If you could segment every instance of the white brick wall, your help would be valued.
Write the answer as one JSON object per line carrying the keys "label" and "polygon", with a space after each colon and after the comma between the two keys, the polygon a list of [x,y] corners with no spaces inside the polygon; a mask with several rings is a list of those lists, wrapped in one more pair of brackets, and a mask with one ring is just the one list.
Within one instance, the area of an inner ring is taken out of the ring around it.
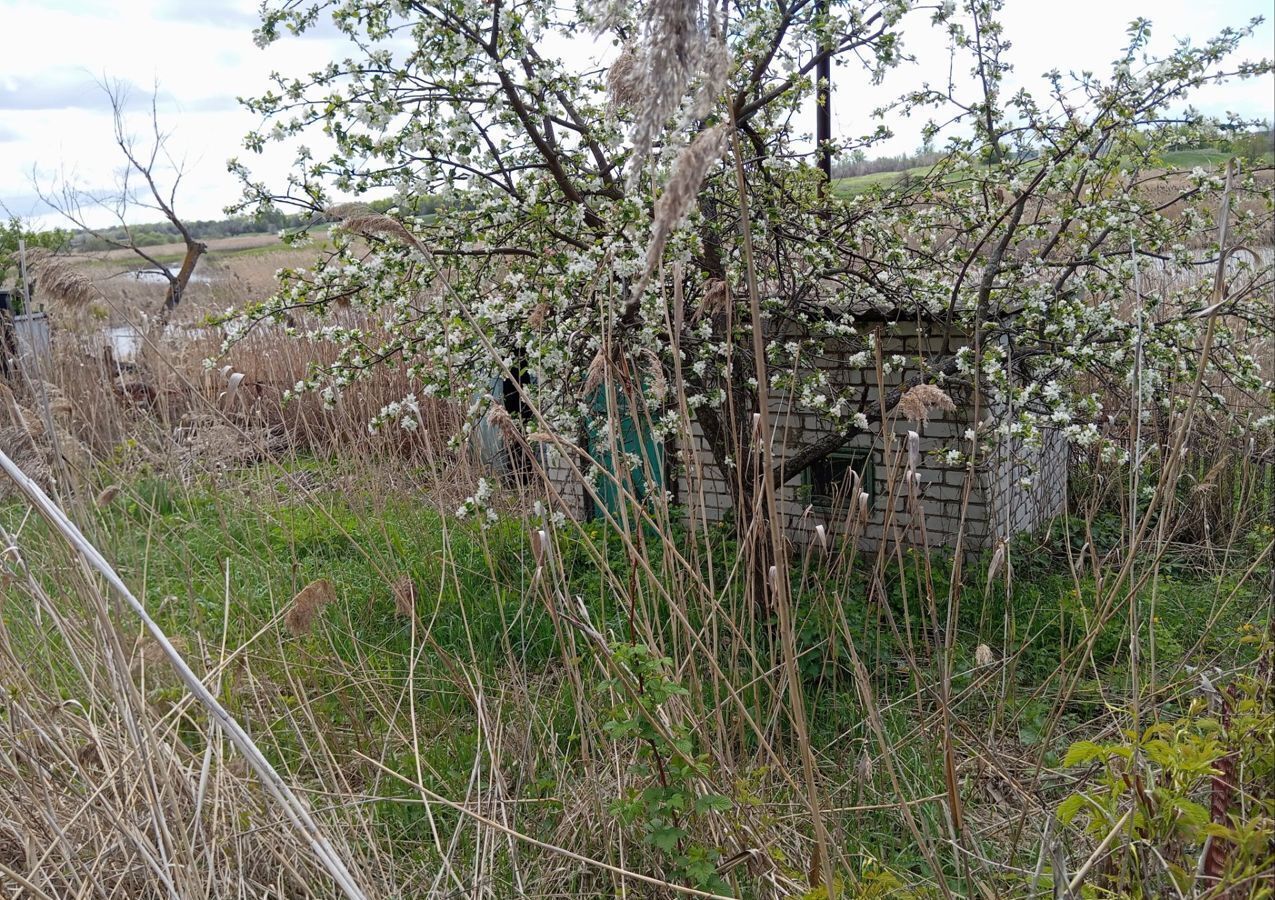
{"label": "white brick wall", "polygon": [[546,482],[543,486],[550,508],[564,513],[571,518],[579,520],[583,518],[586,507],[584,486],[576,476],[572,468],[555,447],[548,444],[542,444],[538,454]]}
{"label": "white brick wall", "polygon": [[[865,523],[841,510],[831,511],[810,508],[802,499],[803,476],[795,475],[780,487],[780,512],[791,537],[802,544],[811,540],[819,523],[831,534],[869,548],[900,540],[906,545],[953,546],[964,527],[963,547],[976,550],[1000,538],[1037,527],[1062,510],[1065,503],[1067,454],[1065,443],[1057,432],[1047,432],[1042,447],[1029,449],[1021,441],[1004,445],[976,470],[966,498],[967,466],[945,467],[937,452],[953,446],[971,425],[971,408],[958,395],[956,412],[941,414],[920,426],[899,419],[891,423],[891,435],[859,435],[847,446],[871,451],[875,470],[874,500]],[[666,463],[677,475],[677,492],[691,526],[718,522],[729,516],[733,494],[726,477],[714,460],[699,424],[692,425],[691,448],[682,448]],[[832,430],[838,424],[797,406],[789,397],[771,397],[768,414],[780,459]],[[557,494],[558,507],[578,518],[585,511],[584,492],[567,465],[548,449],[549,488]],[[833,358],[819,361],[836,383],[847,386],[868,384],[869,405],[876,403],[879,383],[887,390],[899,384],[906,373],[896,373],[879,380],[875,369],[845,369]],[[882,341],[883,354],[944,352],[942,337],[917,336],[915,323],[898,323],[894,336]],[[916,429],[921,437],[920,492],[910,498],[902,484],[906,460],[906,434]]]}

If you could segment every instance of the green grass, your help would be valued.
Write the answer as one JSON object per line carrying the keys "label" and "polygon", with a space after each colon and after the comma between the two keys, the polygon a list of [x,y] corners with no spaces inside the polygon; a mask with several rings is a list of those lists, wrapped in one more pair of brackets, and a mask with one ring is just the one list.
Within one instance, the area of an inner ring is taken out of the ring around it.
{"label": "green grass", "polygon": [[[217,647],[223,637],[235,648],[259,633],[249,653],[253,684],[229,678],[222,701],[268,740],[271,757],[295,778],[309,776],[307,747],[286,717],[262,722],[253,692],[265,684],[305,701],[337,753],[369,756],[408,776],[417,771],[412,746],[395,737],[411,730],[405,698],[411,676],[426,786],[449,797],[464,796],[484,735],[457,671],[499,692],[514,672],[516,684],[536,684],[528,716],[551,744],[524,780],[520,796],[541,799],[542,838],[551,839],[559,822],[555,779],[569,777],[580,751],[579,700],[563,671],[569,651],[584,674],[586,698],[597,697],[603,674],[578,638],[573,650],[563,642],[534,583],[526,522],[511,516],[488,528],[441,513],[428,499],[405,490],[387,495],[375,478],[349,479],[301,499],[271,466],[217,475],[189,486],[154,475],[138,479],[106,509],[94,510],[91,532],[168,632],[191,646]],[[1077,583],[1061,561],[1026,542],[1016,549],[1014,587],[1008,599],[999,580],[985,595],[986,562],[969,567],[958,626],[954,689],[963,698],[955,714],[975,728],[1010,736],[1024,755],[1040,750],[1046,765],[1057,765],[1069,742],[1105,725],[1111,707],[1128,693],[1128,614],[1117,615],[1100,633],[1075,694],[1059,697],[1059,663],[1081,643],[1097,603],[1095,582],[1087,575]],[[844,617],[884,707],[883,722],[910,796],[942,794],[944,783],[940,748],[918,732],[918,707],[930,705],[940,653],[922,656],[920,677],[897,664],[902,652],[889,621],[918,623],[927,615],[916,600],[923,577],[922,559],[913,553],[884,573],[885,604],[869,603],[871,580],[865,572],[831,573],[815,568],[796,585],[794,619],[813,742],[817,748],[872,747],[864,706],[838,622]],[[1155,592],[1141,596],[1145,647],[1154,628],[1163,678],[1180,662],[1203,666],[1237,659],[1237,635],[1260,604],[1249,588],[1227,607],[1232,582],[1176,570],[1171,559]],[[616,537],[593,523],[557,547],[570,593],[582,599],[596,625],[620,640],[627,632],[626,616],[590,549],[624,582],[632,565]],[[853,856],[865,848],[889,867],[923,876],[926,864],[894,809],[875,809],[858,817],[847,851]],[[375,813],[395,840],[418,848],[428,844],[429,822],[410,790],[393,781],[381,781]],[[281,625],[269,628],[305,584],[318,577],[332,580],[338,598],[309,633],[293,636]],[[1004,701],[978,680],[974,655],[982,642],[1014,654]],[[60,587],[49,535],[37,521],[25,523],[23,552],[56,592]],[[416,642],[410,620],[396,614],[390,585],[402,573],[410,574],[418,590]],[[779,658],[773,623],[760,620],[746,636],[758,659]],[[944,620],[950,565],[936,553],[932,575],[940,622]],[[329,485],[344,472],[333,463],[293,463],[293,472]],[[723,533],[717,536],[719,585],[732,561],[733,542]],[[676,632],[671,618],[656,609],[646,616],[657,635]],[[843,749],[828,757],[830,783],[845,783]],[[918,805],[914,814],[942,834],[941,809]],[[695,628],[706,613],[689,594],[678,599]],[[769,714],[771,698],[758,692],[746,702],[756,719]],[[21,508],[0,506],[0,519],[11,531],[23,519]],[[743,647],[722,649],[722,665],[744,664]],[[1047,722],[1057,707],[1062,719],[1045,746]],[[651,567],[661,572],[659,542],[650,541]],[[449,831],[455,818],[436,809],[433,816]],[[917,629],[910,636],[917,647],[930,640]]]}
{"label": "green grass", "polygon": [[[293,499],[272,467],[236,473],[227,481],[199,483],[189,490],[161,477],[142,478],[102,513],[93,530],[122,577],[144,600],[165,631],[189,648],[218,646],[228,621],[227,645],[240,646],[264,629],[249,653],[254,681],[305,696],[333,745],[343,754],[363,753],[408,776],[417,770],[410,746],[394,737],[412,729],[404,696],[413,659],[412,623],[396,613],[391,584],[402,573],[410,574],[418,590],[417,615],[431,642],[416,661],[414,700],[418,727],[429,736],[421,752],[428,787],[452,797],[464,795],[479,740],[472,709],[448,661],[462,660],[499,684],[499,673],[515,661],[535,672],[545,672],[557,652],[549,617],[529,583],[534,566],[518,522],[503,522],[484,532],[474,523],[445,522],[434,508],[407,494],[380,501],[372,487],[356,492],[321,492],[309,503]],[[229,683],[221,699],[234,714],[269,730],[268,752],[281,769],[303,777],[308,773],[308,749],[285,718],[262,724],[252,689]],[[398,839],[423,843],[428,837],[428,820],[410,791],[391,779],[380,786],[386,800],[374,809]],[[330,579],[338,597],[308,634],[292,635],[282,623],[268,628],[305,584],[320,577]],[[572,711],[564,684],[540,690],[540,710],[549,721],[562,718],[561,733],[569,736]],[[156,702],[175,700],[181,693],[170,688],[151,691]],[[34,522],[27,539],[41,544],[51,538]],[[304,468],[333,475],[332,467],[307,464]],[[19,518],[13,509],[0,513],[7,525]]]}
{"label": "green grass", "polygon": [[[94,528],[124,580],[143,593],[166,629],[218,641],[229,586],[231,646],[248,639],[279,614],[302,587],[316,578],[330,579],[339,601],[324,613],[324,633],[283,642],[297,651],[319,640],[351,667],[375,653],[399,666],[410,652],[410,626],[395,611],[391,584],[402,574],[410,575],[418,590],[418,609],[440,651],[477,662],[493,674],[513,658],[535,671],[551,664],[557,652],[552,624],[532,584],[535,566],[522,520],[506,517],[487,530],[474,521],[457,521],[411,495],[380,497],[375,485],[317,492],[306,501],[293,495],[274,468],[260,467],[185,488],[159,476],[141,479],[98,515]],[[1060,654],[1075,646],[1097,599],[1092,578],[1076,583],[1062,564],[1043,561],[1021,559],[1012,598],[975,589],[962,606],[960,621],[961,652],[971,658],[976,644],[1001,641],[1007,619],[1012,623],[1009,645],[1025,647],[1017,668],[1026,685],[1037,683],[1055,671]],[[875,665],[885,666],[900,650],[882,626],[882,610],[866,603],[867,586],[856,572],[849,583],[825,581],[818,571],[798,587],[797,629],[809,684],[837,692],[850,686],[848,654],[826,639],[844,614]],[[1157,635],[1167,654],[1178,656],[1193,649],[1204,659],[1223,652],[1243,619],[1240,602],[1219,611],[1231,584],[1176,571],[1170,557],[1154,597],[1160,611]],[[613,573],[625,574],[628,564],[621,542],[595,522],[580,537],[561,536],[560,554],[571,592],[582,597],[595,621],[623,634],[626,620],[585,542],[591,542]],[[894,567],[887,583],[892,614],[919,620],[913,587],[919,582],[920,559],[911,552],[903,570]],[[1113,676],[1120,674],[1127,642],[1126,622],[1113,621],[1094,646],[1094,662]],[[933,573],[935,596],[946,598],[948,566],[942,553],[935,553]],[[718,544],[719,578],[725,575],[733,544],[722,534]],[[1191,633],[1187,623],[1216,620],[1219,628],[1202,636]],[[333,475],[331,464],[304,463],[294,468]],[[966,576],[969,585],[980,585],[984,576],[976,565]],[[5,522],[17,522],[18,511],[0,511]],[[687,613],[695,625],[702,611],[690,607]],[[653,568],[659,570],[658,545],[653,542]]]}
{"label": "green grass", "polygon": [[[119,500],[104,516],[103,530],[115,536],[112,549],[121,574],[132,583],[143,582],[150,597],[181,597],[185,600],[163,610],[171,627],[203,633],[219,628],[225,591],[224,565],[229,561],[233,641],[245,639],[278,613],[305,584],[321,577],[333,581],[340,602],[324,615],[358,624],[357,634],[345,634],[335,648],[346,660],[356,659],[362,643],[398,654],[407,651],[408,627],[394,613],[391,585],[400,574],[411,575],[421,595],[421,614],[434,620],[439,644],[451,651],[463,651],[466,622],[475,641],[487,647],[506,637],[517,652],[538,659],[548,651],[543,619],[535,608],[522,609],[530,575],[530,552],[511,546],[508,522],[481,536],[472,525],[445,523],[434,509],[403,496],[381,502],[369,495],[318,494],[309,503],[290,500],[278,475],[263,469],[237,476],[237,483],[221,489],[211,483],[181,496],[163,479],[146,480],[136,485],[134,497]],[[484,543],[496,545],[502,582],[495,582],[489,574]],[[278,502],[262,504],[246,516],[242,498],[247,494],[275,495]],[[479,595],[484,603],[462,612],[461,600]]]}
{"label": "green grass", "polygon": [[1171,168],[1183,170],[1187,170],[1197,167],[1207,168],[1224,165],[1231,158],[1231,154],[1220,150],[1209,148],[1168,151],[1163,156],[1164,162]]}
{"label": "green grass", "polygon": [[[1232,152],[1211,148],[1200,148],[1169,151],[1162,156],[1167,167],[1178,170],[1189,170],[1196,167],[1201,167],[1206,169],[1221,167],[1237,154]],[[1268,151],[1249,161],[1268,166],[1275,162],[1275,153]]]}
{"label": "green grass", "polygon": [[851,196],[863,193],[873,188],[880,187],[887,187],[894,184],[905,176],[922,176],[928,173],[932,167],[926,166],[919,166],[900,171],[876,173],[837,179],[833,183],[833,191],[844,196]]}

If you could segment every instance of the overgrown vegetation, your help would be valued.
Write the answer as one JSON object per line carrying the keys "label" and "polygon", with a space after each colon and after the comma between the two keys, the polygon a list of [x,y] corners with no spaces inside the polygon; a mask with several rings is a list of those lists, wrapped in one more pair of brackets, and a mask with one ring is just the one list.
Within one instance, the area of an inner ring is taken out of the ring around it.
{"label": "overgrown vegetation", "polygon": [[[767,671],[779,652],[775,623],[757,620],[737,634],[725,619],[746,610],[729,532],[719,532],[706,548],[720,592],[704,597],[671,572],[647,584],[673,593],[680,607],[633,610],[615,582],[631,577],[624,537],[606,525],[555,533],[551,563],[527,539],[549,523],[514,509],[494,527],[452,519],[457,471],[346,459],[266,465],[184,483],[162,474],[142,476],[83,510],[125,579],[143,591],[168,633],[179,636],[189,657],[217,670],[217,647],[238,648],[238,663],[223,671],[221,697],[281,768],[300,783],[357,782],[359,842],[397,862],[395,878],[417,883],[468,862],[459,879],[488,878],[529,892],[556,867],[541,870],[532,848],[487,848],[476,821],[425,799],[452,798],[535,840],[628,869],[730,895],[802,890],[810,860],[799,823],[782,811],[799,798],[784,772],[793,734],[774,720],[786,691]],[[1048,890],[1061,864],[1071,878],[1088,851],[1081,835],[1130,826],[1092,883],[1151,887],[1173,878],[1185,892],[1208,834],[1240,848],[1216,874],[1261,873],[1268,702],[1253,679],[1266,644],[1269,541],[1258,530],[1223,572],[1200,568],[1202,547],[1173,553],[1137,602],[1156,613],[1136,626],[1155,663],[1133,670],[1129,616],[1101,610],[1100,581],[1112,573],[1079,573],[1024,538],[1012,582],[975,564],[964,578],[989,589],[961,609],[954,627],[951,713],[959,726],[961,810],[978,853],[1005,858],[1018,809],[1035,810],[1018,865],[1036,878],[993,869],[999,888],[1012,895]],[[928,625],[922,561],[913,553],[882,567],[870,558],[834,560],[811,550],[794,577],[793,622],[800,684],[843,866],[836,877],[846,891],[920,890],[934,878],[905,821],[936,837],[945,831],[943,753],[930,735],[944,650]],[[145,696],[195,759],[208,745],[208,724],[164,673],[162,661],[126,625],[123,643]],[[66,557],[57,538],[12,505],[2,519],[37,579],[65,605]],[[1235,791],[1253,810],[1212,826],[1208,811],[1217,763],[1234,752],[1244,759]],[[320,578],[332,583],[333,600],[298,625],[293,597]],[[1142,695],[1143,757],[1129,753],[1118,710]],[[9,615],[9,642],[23,647],[55,626]],[[606,873],[573,866],[569,893],[601,894]],[[1169,872],[1136,862],[1138,846],[1173,859]],[[717,665],[682,648],[718,644]],[[959,865],[944,875],[959,893],[970,876]],[[618,773],[608,757],[622,747],[634,754]],[[1147,778],[1145,808],[1125,776]],[[723,769],[723,741],[738,761]],[[948,594],[940,569],[934,597]],[[76,679],[53,673],[70,690]]]}
{"label": "overgrown vegetation", "polygon": [[[209,265],[137,362],[102,357],[101,324],[129,323],[156,298],[87,266],[92,302],[54,310],[55,348],[0,391],[3,444],[106,558],[68,544],[68,529],[19,475],[0,509],[0,889],[14,896],[309,897],[1266,897],[1275,892],[1275,616],[1275,419],[1271,407],[1271,177],[1262,160],[1219,145],[1214,123],[1179,109],[1199,86],[1271,74],[1269,62],[1230,63],[1242,29],[1151,59],[1141,19],[1108,77],[1054,82],[1049,97],[1000,94],[1009,54],[994,2],[942,8],[935,20],[974,71],[972,100],[923,91],[900,100],[899,111],[964,109],[923,172],[848,192],[823,183],[791,121],[813,92],[820,47],[892,66],[916,21],[900,3],[714,7],[653,2],[565,11],[549,4],[266,4],[259,41],[330,22],[351,39],[352,57],[253,102],[285,138],[323,126],[338,150],[320,163],[304,155],[286,192],[247,179],[248,201],[338,224],[330,242]],[[1065,475],[1064,500],[1027,533],[992,514],[979,532],[972,496],[1005,471],[1021,482]],[[617,42],[609,72],[581,72],[544,56],[546,34],[571,34],[583,21]],[[858,439],[874,459],[816,497],[801,475]],[[395,200],[332,208],[330,192],[390,190]],[[107,581],[107,561],[155,623],[147,628]],[[956,491],[956,528],[939,529],[938,489]],[[1064,450],[1065,469],[1032,468],[1052,445]],[[788,429],[782,410],[805,411],[819,427]],[[180,656],[212,696],[172,674]],[[265,762],[232,743],[236,721]],[[313,824],[288,805],[288,791],[305,799]],[[727,485],[706,503],[708,468]]]}

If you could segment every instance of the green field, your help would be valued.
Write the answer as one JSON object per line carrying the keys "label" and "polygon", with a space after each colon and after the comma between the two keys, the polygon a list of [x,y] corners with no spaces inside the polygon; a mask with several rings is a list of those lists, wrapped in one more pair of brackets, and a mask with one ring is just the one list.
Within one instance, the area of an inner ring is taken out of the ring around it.
{"label": "green field", "polygon": [[[884,172],[838,179],[834,179],[833,190],[841,196],[852,196],[879,187],[888,187],[907,176],[925,176],[932,168],[922,166],[894,172]],[[1196,167],[1210,168],[1223,166],[1233,155],[1225,151],[1208,148],[1168,151],[1163,157],[1164,165],[1171,170],[1189,170]],[[1275,160],[1275,154],[1267,153],[1261,159],[1262,164],[1269,165]]]}

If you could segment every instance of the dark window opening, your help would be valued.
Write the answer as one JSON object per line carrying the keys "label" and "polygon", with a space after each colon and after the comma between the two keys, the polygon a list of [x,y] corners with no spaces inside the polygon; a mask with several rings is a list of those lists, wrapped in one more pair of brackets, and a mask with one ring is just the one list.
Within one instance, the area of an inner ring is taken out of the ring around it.
{"label": "dark window opening", "polygon": [[[535,385],[535,378],[525,365],[525,355],[520,352],[516,357],[512,367],[513,378],[500,378],[498,400],[514,421],[523,424],[533,422],[534,418],[530,405],[526,402],[525,393]],[[524,488],[531,484],[534,471],[534,465],[524,441],[507,441],[506,446],[510,475],[517,487]]]}
{"label": "dark window opening", "polygon": [[802,480],[809,493],[809,502],[818,510],[847,510],[858,498],[851,496],[855,481],[854,475],[858,476],[859,489],[869,494],[869,507],[875,501],[875,471],[872,450],[864,448],[838,450],[808,468]]}
{"label": "dark window opening", "polygon": [[525,423],[533,421],[533,415],[531,409],[524,396],[524,391],[535,383],[533,377],[525,371],[517,372],[517,381],[507,378],[501,379],[501,394],[500,399],[505,409],[515,421]]}

